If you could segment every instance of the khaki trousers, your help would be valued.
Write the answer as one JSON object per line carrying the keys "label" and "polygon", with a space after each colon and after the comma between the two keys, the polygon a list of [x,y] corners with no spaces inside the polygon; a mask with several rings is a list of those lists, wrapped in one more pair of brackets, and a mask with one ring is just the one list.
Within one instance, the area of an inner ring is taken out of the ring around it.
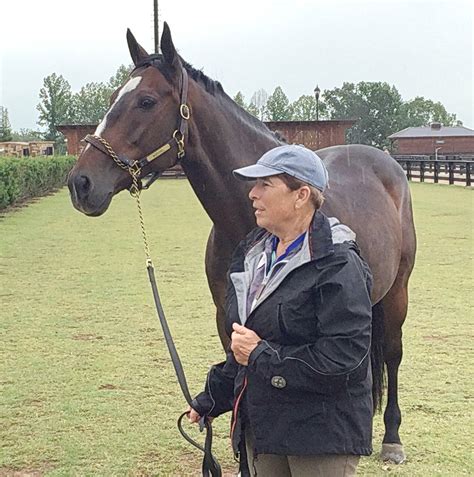
{"label": "khaki trousers", "polygon": [[250,475],[253,477],[352,477],[356,475],[356,470],[360,457],[355,455],[327,455],[305,456],[287,456],[268,454],[260,454],[255,457],[253,453],[254,443],[253,435],[246,431],[246,445]]}

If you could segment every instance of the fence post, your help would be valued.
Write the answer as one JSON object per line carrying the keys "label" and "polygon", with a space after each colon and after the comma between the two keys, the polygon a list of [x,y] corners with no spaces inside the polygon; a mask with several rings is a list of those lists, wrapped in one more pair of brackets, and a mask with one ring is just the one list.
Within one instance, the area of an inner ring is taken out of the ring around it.
{"label": "fence post", "polygon": [[467,162],[466,165],[466,186],[471,186],[471,171],[470,162]]}
{"label": "fence post", "polygon": [[454,166],[453,162],[449,162],[448,164],[449,178],[449,183],[450,185],[454,184],[454,175],[453,166]]}
{"label": "fence post", "polygon": [[406,164],[407,178],[410,182],[411,178],[411,165],[410,161],[407,161]]}
{"label": "fence post", "polygon": [[423,161],[420,161],[419,166],[420,164],[420,182],[424,182],[424,179],[425,165]]}

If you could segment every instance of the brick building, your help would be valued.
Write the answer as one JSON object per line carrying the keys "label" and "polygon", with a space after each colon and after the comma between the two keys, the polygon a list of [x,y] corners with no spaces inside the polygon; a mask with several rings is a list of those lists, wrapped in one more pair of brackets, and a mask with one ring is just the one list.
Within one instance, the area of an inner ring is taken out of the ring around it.
{"label": "brick building", "polygon": [[[345,144],[345,132],[349,128],[356,122],[352,120],[328,120],[326,121],[285,121],[265,122],[269,129],[280,133],[289,143],[302,144],[311,149],[315,150],[334,145]],[[61,132],[67,139],[67,153],[73,155],[79,155],[84,146],[82,139],[88,134],[92,134],[98,126],[93,124],[79,125],[69,125],[65,124],[57,126],[57,130]]]}
{"label": "brick building", "polygon": [[444,126],[439,123],[434,123],[429,126],[421,127],[410,127],[389,136],[392,146],[391,150],[393,154],[398,155],[470,155],[474,155],[474,130],[462,126],[450,127]]}

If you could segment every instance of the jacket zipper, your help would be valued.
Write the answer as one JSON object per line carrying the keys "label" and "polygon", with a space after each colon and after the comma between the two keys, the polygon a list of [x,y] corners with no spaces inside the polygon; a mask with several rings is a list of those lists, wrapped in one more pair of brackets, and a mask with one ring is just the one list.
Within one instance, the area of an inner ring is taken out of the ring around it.
{"label": "jacket zipper", "polygon": [[241,399],[245,390],[247,386],[247,376],[245,376],[244,383],[242,389],[237,398],[234,405],[233,412],[234,419],[231,427],[231,431],[230,435],[231,441],[232,441],[235,428],[237,420],[238,407],[239,407]]}

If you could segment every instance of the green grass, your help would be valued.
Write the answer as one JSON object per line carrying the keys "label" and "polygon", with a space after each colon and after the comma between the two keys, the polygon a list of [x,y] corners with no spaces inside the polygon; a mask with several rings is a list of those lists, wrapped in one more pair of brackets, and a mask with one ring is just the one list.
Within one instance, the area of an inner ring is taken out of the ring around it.
{"label": "green grass", "polygon": [[[193,451],[178,433],[174,420],[186,407],[177,384],[157,320],[145,268],[143,246],[134,202],[124,193],[115,198],[106,216],[90,219],[73,210],[65,189],[0,218],[0,348],[0,475],[99,476],[199,476],[201,454]],[[399,467],[380,463],[376,455],[362,459],[358,475],[455,476],[474,474],[471,457],[472,439],[472,318],[473,252],[472,191],[461,187],[426,184],[412,184],[418,243],[417,261],[411,284],[411,303],[404,331],[405,354],[400,373],[400,399],[403,415],[401,434],[409,459]],[[214,322],[214,311],[204,272],[204,250],[210,223],[186,181],[161,181],[143,196],[144,210],[162,300],[193,393],[200,391],[208,366],[223,358]],[[234,469],[228,436],[228,416],[216,420],[215,451],[227,471]],[[374,448],[379,452],[382,433],[381,417],[376,416]]]}

